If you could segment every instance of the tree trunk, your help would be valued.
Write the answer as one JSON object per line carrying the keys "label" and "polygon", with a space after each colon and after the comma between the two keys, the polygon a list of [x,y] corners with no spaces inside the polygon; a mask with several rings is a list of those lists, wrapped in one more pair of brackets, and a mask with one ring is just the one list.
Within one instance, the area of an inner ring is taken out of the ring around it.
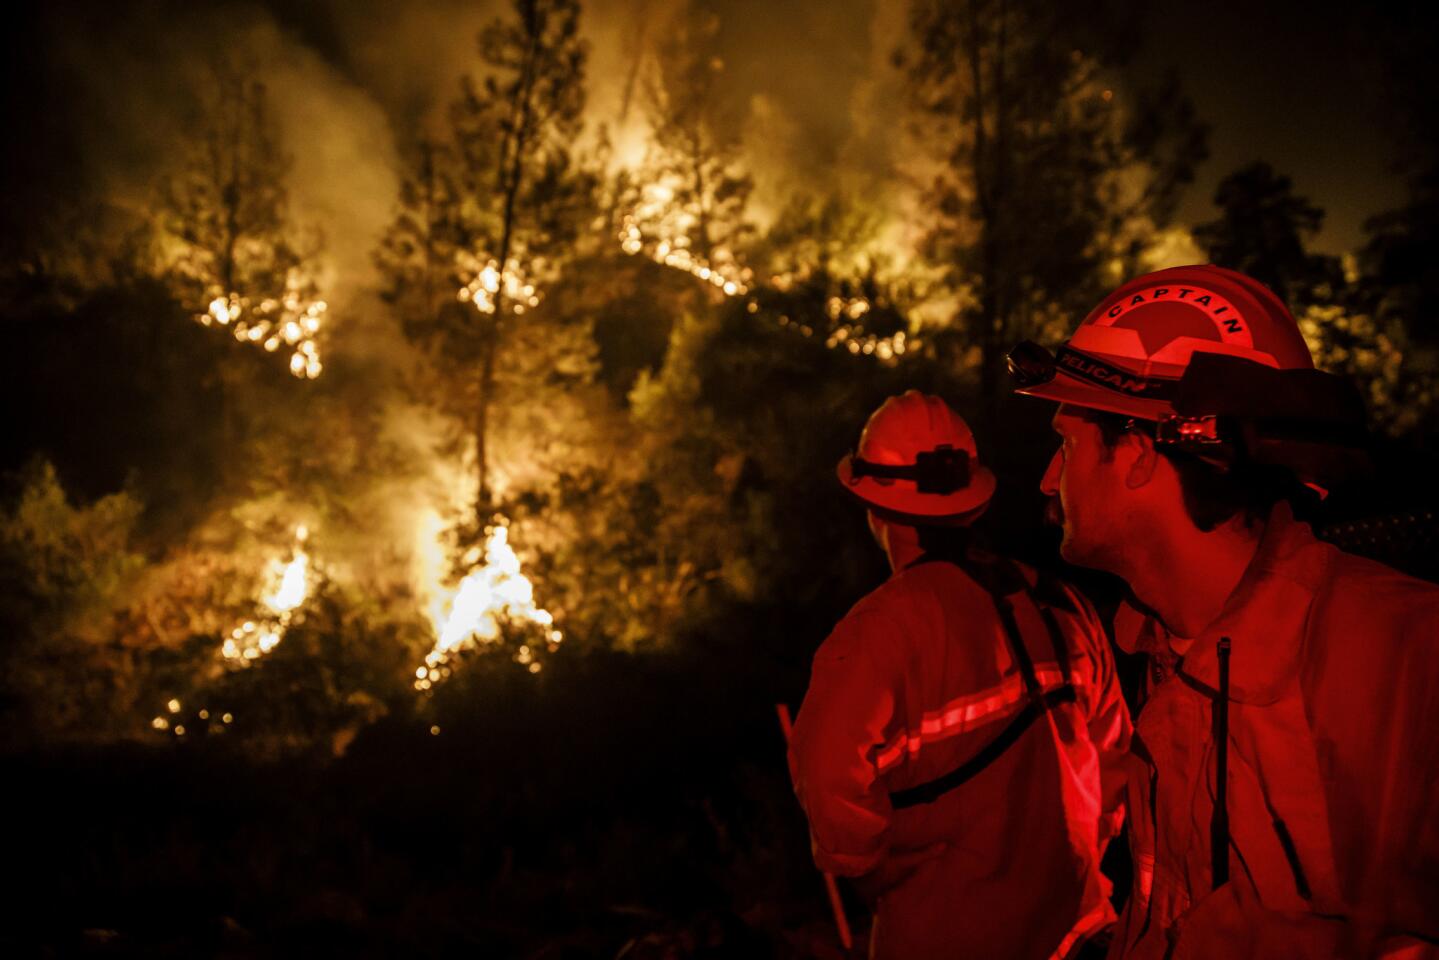
{"label": "tree trunk", "polygon": [[[240,294],[236,278],[236,251],[240,233],[239,212],[240,200],[239,167],[242,161],[244,110],[243,102],[244,86],[237,83],[235,122],[223,128],[221,136],[232,133],[233,140],[224,146],[224,153],[217,150],[216,168],[220,191],[219,200],[223,215],[223,247],[220,253],[219,280],[222,287],[221,297],[228,303],[231,296]],[[229,450],[237,449],[239,433],[236,396],[238,392],[233,363],[221,364],[219,373],[222,445]],[[233,333],[227,325],[226,333]]]}
{"label": "tree trunk", "polygon": [[[482,324],[482,355],[475,429],[477,488],[475,508],[477,528],[482,529],[492,516],[493,509],[487,471],[490,409],[493,398],[495,365],[503,330],[505,283],[506,269],[513,240],[516,203],[522,180],[524,155],[527,148],[532,105],[531,100],[539,41],[543,25],[537,20],[532,6],[526,13],[526,27],[529,33],[530,43],[520,86],[511,110],[511,127],[506,133],[506,143],[502,144],[502,168],[501,186],[505,198],[498,260],[499,282],[493,301],[493,319],[487,334]],[[503,165],[507,158],[509,162],[507,171]]]}
{"label": "tree trunk", "polygon": [[973,138],[971,169],[974,184],[979,234],[979,301],[980,393],[982,417],[986,428],[993,427],[997,416],[997,398],[999,383],[996,359],[1000,338],[1000,258],[998,244],[997,173],[987,120],[995,96],[986,77],[986,46],[977,4],[972,0],[967,6],[968,21],[967,54],[973,100]]}

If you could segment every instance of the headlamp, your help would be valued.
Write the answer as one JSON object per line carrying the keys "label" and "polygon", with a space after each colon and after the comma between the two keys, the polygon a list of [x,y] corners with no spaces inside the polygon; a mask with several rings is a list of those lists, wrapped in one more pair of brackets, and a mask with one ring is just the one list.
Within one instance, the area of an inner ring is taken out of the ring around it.
{"label": "headlamp", "polygon": [[1033,341],[1025,340],[1010,350],[1006,357],[1009,374],[1019,387],[1024,388],[1039,386],[1052,380],[1057,373],[1057,362],[1055,356],[1047,349]]}
{"label": "headlamp", "polygon": [[880,480],[902,479],[915,482],[919,493],[947,495],[969,486],[970,480],[970,456],[967,450],[941,445],[933,450],[917,452],[914,464],[883,464],[865,460],[856,454],[851,457],[851,485],[868,476]]}
{"label": "headlamp", "polygon": [[1208,449],[1220,447],[1230,441],[1228,431],[1222,428],[1218,418],[1214,416],[1185,417],[1175,414],[1166,414],[1155,424],[1155,439],[1157,444],[1188,449]]}

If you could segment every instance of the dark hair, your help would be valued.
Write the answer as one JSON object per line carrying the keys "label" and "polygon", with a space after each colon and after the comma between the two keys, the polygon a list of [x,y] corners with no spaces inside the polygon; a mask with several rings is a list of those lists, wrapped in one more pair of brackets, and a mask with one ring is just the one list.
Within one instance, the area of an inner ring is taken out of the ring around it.
{"label": "dark hair", "polygon": [[918,534],[918,541],[922,551],[926,554],[942,557],[957,557],[965,554],[972,540],[972,530],[967,526],[947,526],[928,524],[916,524],[915,528]]}
{"label": "dark hair", "polygon": [[[1254,463],[1242,458],[1231,464],[1217,464],[1193,454],[1160,447],[1157,451],[1169,460],[1178,474],[1184,507],[1189,518],[1200,531],[1209,532],[1239,514],[1249,528],[1266,519],[1275,505],[1284,500],[1293,504],[1304,500],[1307,491],[1291,472],[1281,467]],[[1153,438],[1153,427],[1149,422],[1114,413],[1085,409],[1080,417],[1098,428],[1108,457],[1124,434],[1138,430]]]}

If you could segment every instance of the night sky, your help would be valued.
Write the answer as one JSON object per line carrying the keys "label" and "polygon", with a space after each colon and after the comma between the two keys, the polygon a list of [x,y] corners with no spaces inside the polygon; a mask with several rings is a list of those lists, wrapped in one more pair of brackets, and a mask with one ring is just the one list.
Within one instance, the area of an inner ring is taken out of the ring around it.
{"label": "night sky", "polygon": [[1404,186],[1392,173],[1394,121],[1384,100],[1381,22],[1370,5],[1321,5],[1285,0],[1260,4],[1231,0],[1200,4],[1166,0],[1152,5],[1144,46],[1135,59],[1136,76],[1156,75],[1169,68],[1177,71],[1201,118],[1210,125],[1210,158],[1201,168],[1179,211],[1181,221],[1201,221],[1212,216],[1213,188],[1226,173],[1254,160],[1264,160],[1292,178],[1297,191],[1324,206],[1328,216],[1316,246],[1334,254],[1354,247],[1360,241],[1362,223],[1369,215],[1400,203]]}

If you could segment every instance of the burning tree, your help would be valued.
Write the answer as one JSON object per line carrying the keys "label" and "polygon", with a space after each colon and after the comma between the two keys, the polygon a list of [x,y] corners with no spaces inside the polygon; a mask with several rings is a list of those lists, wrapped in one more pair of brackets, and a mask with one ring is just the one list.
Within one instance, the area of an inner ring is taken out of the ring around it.
{"label": "burning tree", "polygon": [[580,130],[586,48],[578,33],[579,6],[575,0],[515,0],[511,17],[493,22],[478,38],[483,77],[464,79],[461,95],[452,105],[445,138],[419,147],[415,168],[402,190],[402,208],[377,255],[387,283],[385,298],[397,308],[408,336],[425,348],[443,382],[441,408],[470,425],[476,472],[475,517],[482,527],[496,508],[492,475],[494,409],[505,382],[544,377],[555,366],[582,377],[584,356],[556,357],[583,349],[572,337],[546,337],[539,355],[511,348],[543,296],[544,283],[554,280],[593,204],[594,178],[576,164],[572,146]]}
{"label": "burning tree", "polygon": [[743,291],[749,276],[741,262],[741,251],[755,233],[744,212],[754,183],[742,166],[739,124],[724,93],[724,63],[714,50],[719,20],[713,17],[681,20],[659,45],[652,73],[644,87],[644,101],[652,135],[645,157],[622,191],[621,207],[627,211],[620,224],[620,240],[626,253],[646,252],[657,261],[692,273],[730,295]]}
{"label": "burning tree", "polygon": [[1101,39],[1118,32],[1090,23],[1082,30],[1074,18],[1091,18],[1091,12],[1036,2],[919,0],[911,10],[911,28],[917,44],[896,57],[906,72],[917,125],[939,165],[926,196],[934,213],[927,242],[930,255],[949,267],[951,286],[974,291],[959,307],[960,319],[979,348],[982,392],[992,406],[998,395],[1005,351],[1017,340],[1084,306],[1132,266],[1153,227],[1168,219],[1177,187],[1190,177],[1192,164],[1202,158],[1203,136],[1172,86],[1158,99],[1127,110],[1104,74],[1123,52]]}
{"label": "burning tree", "polygon": [[598,179],[574,147],[581,123],[585,46],[578,37],[578,3],[520,0],[508,18],[493,22],[479,37],[480,77],[465,79],[441,134],[421,140],[402,190],[400,211],[375,253],[385,281],[383,295],[423,359],[410,382],[420,402],[443,416],[445,460],[463,460],[473,450],[475,486],[458,526],[460,473],[438,466],[441,491],[421,518],[418,551],[435,634],[433,647],[412,680],[417,688],[429,692],[467,648],[502,646],[531,673],[542,669],[536,656],[556,647],[562,636],[546,609],[531,602],[529,581],[509,540],[510,518],[525,529],[524,544],[550,553],[562,545],[553,528],[565,517],[563,502],[607,399],[597,381],[591,310],[577,288],[575,265],[598,247],[603,235],[592,232]]}
{"label": "burning tree", "polygon": [[269,109],[264,84],[223,63],[214,69],[213,78],[180,159],[178,172],[161,182],[160,224],[174,242],[169,259],[179,298],[194,310],[200,323],[228,328],[237,340],[258,345],[268,352],[288,351],[290,373],[313,380],[323,370],[316,339],[327,307],[317,294],[319,236],[294,224],[289,211],[286,181],[291,163]]}

